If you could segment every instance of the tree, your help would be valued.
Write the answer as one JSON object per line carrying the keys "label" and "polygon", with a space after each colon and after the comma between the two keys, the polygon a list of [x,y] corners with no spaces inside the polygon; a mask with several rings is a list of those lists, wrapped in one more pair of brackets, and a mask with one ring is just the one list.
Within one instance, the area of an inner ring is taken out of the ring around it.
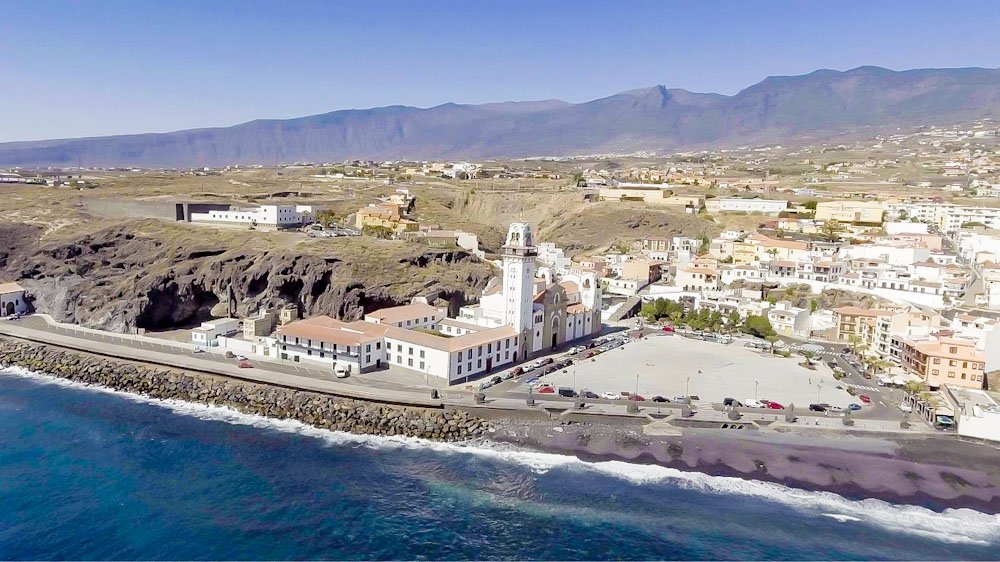
{"label": "tree", "polygon": [[811,299],[809,303],[809,309],[810,313],[814,313],[819,307],[819,302],[815,299]]}
{"label": "tree", "polygon": [[382,239],[391,239],[394,235],[393,230],[387,227],[372,225],[367,225],[362,228],[362,233],[366,235]]}
{"label": "tree", "polygon": [[744,322],[743,327],[744,332],[758,338],[767,338],[767,336],[775,335],[775,332],[770,322],[766,316],[760,315],[749,315]]}
{"label": "tree", "polygon": [[815,356],[814,352],[810,351],[801,351],[800,353],[805,359],[806,366],[812,366],[812,360]]}
{"label": "tree", "polygon": [[739,326],[742,321],[740,314],[734,309],[729,313],[726,326],[728,330],[736,330]]}
{"label": "tree", "polygon": [[763,339],[770,343],[770,351],[773,355],[774,352],[775,344],[780,340],[776,334],[770,334]]}
{"label": "tree", "polygon": [[818,202],[815,200],[807,200],[803,205],[803,207],[809,210],[814,211],[817,209]]}
{"label": "tree", "polygon": [[824,222],[820,230],[820,231],[828,242],[834,242],[838,240],[840,234],[844,229],[843,225],[838,221],[830,219]]}

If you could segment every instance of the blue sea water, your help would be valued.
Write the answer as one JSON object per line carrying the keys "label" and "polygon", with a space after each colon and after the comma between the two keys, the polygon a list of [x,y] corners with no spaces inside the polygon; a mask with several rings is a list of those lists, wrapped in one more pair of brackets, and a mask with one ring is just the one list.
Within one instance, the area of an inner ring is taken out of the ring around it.
{"label": "blue sea water", "polygon": [[1000,557],[1000,518],[967,510],[934,511],[873,500],[851,501],[832,494],[796,490],[774,485],[615,462],[586,463],[570,457],[522,451],[426,443],[416,440],[353,436],[196,405],[155,401],[81,387],[24,371],[0,371],[0,559],[824,559],[994,559]]}

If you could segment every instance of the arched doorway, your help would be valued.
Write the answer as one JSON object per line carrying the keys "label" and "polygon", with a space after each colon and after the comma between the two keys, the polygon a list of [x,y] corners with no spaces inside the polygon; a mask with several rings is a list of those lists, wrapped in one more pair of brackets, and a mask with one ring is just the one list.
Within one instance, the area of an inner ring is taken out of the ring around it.
{"label": "arched doorway", "polygon": [[558,315],[553,315],[551,323],[551,348],[556,348],[558,344],[558,338],[560,326],[560,320]]}
{"label": "arched doorway", "polygon": [[15,311],[15,306],[13,302],[8,302],[6,306],[5,315],[9,316],[14,315]]}

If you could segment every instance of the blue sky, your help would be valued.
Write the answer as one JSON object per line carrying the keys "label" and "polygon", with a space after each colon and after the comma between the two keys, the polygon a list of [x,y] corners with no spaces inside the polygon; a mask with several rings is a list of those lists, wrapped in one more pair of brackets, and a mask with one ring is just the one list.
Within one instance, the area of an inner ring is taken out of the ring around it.
{"label": "blue sky", "polygon": [[804,74],[819,68],[846,69],[868,64],[896,69],[1000,65],[1000,1],[934,2],[894,1],[569,1],[302,1],[0,0],[0,141],[87,136],[230,125],[257,118],[286,118],[343,109],[399,104],[427,107],[450,101],[465,103],[556,98],[576,102],[658,84],[698,91],[732,94],[770,75]]}

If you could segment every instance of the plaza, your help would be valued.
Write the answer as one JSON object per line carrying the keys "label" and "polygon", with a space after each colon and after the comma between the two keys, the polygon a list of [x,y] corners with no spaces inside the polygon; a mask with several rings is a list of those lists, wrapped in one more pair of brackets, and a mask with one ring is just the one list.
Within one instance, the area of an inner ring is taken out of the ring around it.
{"label": "plaza", "polygon": [[556,387],[572,387],[597,392],[637,392],[647,399],[659,395],[669,398],[685,395],[697,396],[698,400],[719,403],[729,396],[744,403],[748,398],[766,399],[806,409],[810,403],[822,402],[844,407],[857,400],[848,394],[845,387],[840,389],[829,368],[815,359],[815,371],[801,366],[803,358],[799,356],[786,358],[746,348],[740,340],[728,345],[684,338],[680,336],[652,335],[588,359],[582,357],[567,369],[547,375],[542,379]]}

